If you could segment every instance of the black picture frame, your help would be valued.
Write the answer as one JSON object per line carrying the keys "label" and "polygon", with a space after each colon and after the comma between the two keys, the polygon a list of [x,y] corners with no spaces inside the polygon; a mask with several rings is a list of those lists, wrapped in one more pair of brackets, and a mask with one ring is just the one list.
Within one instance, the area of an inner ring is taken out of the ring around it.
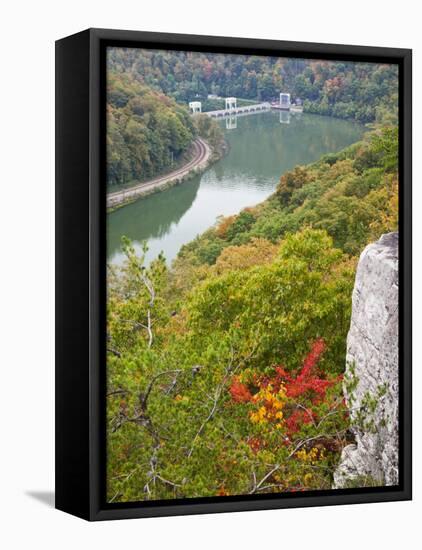
{"label": "black picture frame", "polygon": [[[89,29],[56,42],[56,508],[88,520],[100,520],[330,505],[409,500],[412,494],[411,434],[412,430],[411,397],[411,340],[412,336],[411,301],[411,238],[412,52],[407,49],[341,45],[98,29]],[[224,497],[118,504],[105,504],[105,341],[106,269],[105,114],[105,50],[106,46],[120,46],[263,55],[370,62],[396,63],[399,67],[399,256],[399,315],[400,323],[399,346],[400,368],[399,430],[400,438],[400,484],[394,487],[330,490],[295,494],[280,494]]]}

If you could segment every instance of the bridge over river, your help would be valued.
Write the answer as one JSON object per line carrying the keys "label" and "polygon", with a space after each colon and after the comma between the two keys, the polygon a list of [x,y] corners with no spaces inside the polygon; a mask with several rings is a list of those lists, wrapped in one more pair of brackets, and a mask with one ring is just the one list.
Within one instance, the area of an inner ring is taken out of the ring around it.
{"label": "bridge over river", "polygon": [[218,110],[204,112],[202,113],[212,118],[225,117],[229,117],[237,115],[260,113],[271,109],[271,104],[267,102],[257,104],[253,104],[245,106],[238,107],[234,107]]}

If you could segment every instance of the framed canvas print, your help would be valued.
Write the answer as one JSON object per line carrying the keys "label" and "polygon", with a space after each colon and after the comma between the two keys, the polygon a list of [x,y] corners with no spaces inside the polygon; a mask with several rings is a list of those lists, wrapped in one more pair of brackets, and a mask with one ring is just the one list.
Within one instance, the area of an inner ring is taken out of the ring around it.
{"label": "framed canvas print", "polygon": [[91,29],[56,42],[56,210],[57,214],[56,451],[56,507],[90,520],[403,500],[411,499],[411,50]]}

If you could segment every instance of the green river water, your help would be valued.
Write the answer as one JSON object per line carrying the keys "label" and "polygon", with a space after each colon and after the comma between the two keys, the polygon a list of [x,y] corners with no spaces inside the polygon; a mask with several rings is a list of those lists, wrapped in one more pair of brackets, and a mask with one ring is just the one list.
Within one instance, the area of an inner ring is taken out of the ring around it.
{"label": "green river water", "polygon": [[325,153],[337,151],[360,139],[366,129],[362,125],[349,121],[316,115],[272,112],[221,120],[230,148],[228,154],[202,174],[182,184],[139,200],[107,215],[107,240],[108,262],[118,264],[122,262],[123,256],[120,249],[121,236],[125,235],[133,241],[136,248],[140,250],[143,241],[148,241],[148,262],[162,251],[169,263],[175,258],[182,245],[192,240],[199,234],[214,224],[220,215],[229,215],[239,212],[242,208],[262,202],[274,191],[281,175],[298,164],[307,164],[317,160]]}

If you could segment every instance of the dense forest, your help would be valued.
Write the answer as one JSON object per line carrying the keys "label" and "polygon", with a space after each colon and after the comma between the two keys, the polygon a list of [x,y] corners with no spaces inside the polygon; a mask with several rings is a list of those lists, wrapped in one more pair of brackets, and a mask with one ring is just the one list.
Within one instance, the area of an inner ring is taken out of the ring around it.
{"label": "dense forest", "polygon": [[355,119],[361,122],[394,122],[397,118],[397,66],[371,63],[340,62],[259,56],[247,56],[209,53],[111,48],[108,51],[109,70],[128,75],[184,104],[195,99],[206,101],[209,94],[225,97],[229,96],[260,101],[277,100],[281,91],[292,93],[293,100],[300,98],[304,103],[305,112]]}
{"label": "dense forest", "polygon": [[[276,100],[281,90],[290,92],[294,100],[302,98],[304,111],[367,122],[395,123],[397,118],[397,69],[392,65],[345,63],[251,56],[223,55],[201,53],[111,48],[108,53],[107,102],[107,181],[109,186],[136,183],[169,171],[189,159],[191,142],[198,134],[210,141],[218,156],[223,139],[219,125],[214,121],[206,123],[202,121],[199,128],[188,112],[187,103],[194,99],[201,99],[205,110],[221,107],[221,100],[208,98],[209,94],[238,97],[240,106],[248,100]],[[200,134],[205,128],[208,133]]]}
{"label": "dense forest", "polygon": [[221,129],[216,122],[206,117],[197,117],[193,120],[187,108],[166,95],[143,84],[128,74],[109,72],[107,80],[107,182],[109,186],[128,184],[145,180],[176,167],[178,163],[189,158],[189,147],[196,135],[201,135],[218,152],[223,140]]}
{"label": "dense forest", "polygon": [[397,127],[386,127],[381,130],[368,133],[364,141],[352,145],[339,153],[325,155],[316,163],[306,166],[298,166],[281,177],[276,192],[264,203],[244,210],[237,216],[223,218],[219,224],[182,248],[178,260],[181,264],[186,259],[187,264],[214,264],[226,247],[244,245],[254,238],[262,238],[274,243],[287,233],[293,233],[306,226],[325,230],[333,240],[334,246],[353,256],[357,255],[367,243],[379,237],[384,232],[395,229],[398,204],[398,178],[397,174],[398,132]]}
{"label": "dense forest", "polygon": [[[110,267],[108,277],[108,477],[107,493],[109,502],[300,491],[331,488],[332,474],[343,448],[350,440],[348,415],[341,388],[355,268],[359,253],[367,243],[397,228],[398,142],[397,127],[389,126],[372,131],[360,142],[336,154],[329,154],[309,166],[299,166],[281,177],[275,193],[263,203],[223,219],[183,249],[170,269],[161,255],[149,265],[136,254],[128,238],[122,241],[127,260],[121,268]],[[157,78],[167,71],[161,65],[150,77]],[[174,59],[162,54],[160,64]],[[186,68],[195,65],[186,54]],[[180,74],[175,65],[167,73]]]}
{"label": "dense forest", "polygon": [[109,73],[107,87],[107,177],[109,185],[120,184],[136,179],[145,179],[155,175],[175,163],[187,149],[195,134],[193,123],[187,109],[179,105],[172,99],[138,82],[129,76]]}

